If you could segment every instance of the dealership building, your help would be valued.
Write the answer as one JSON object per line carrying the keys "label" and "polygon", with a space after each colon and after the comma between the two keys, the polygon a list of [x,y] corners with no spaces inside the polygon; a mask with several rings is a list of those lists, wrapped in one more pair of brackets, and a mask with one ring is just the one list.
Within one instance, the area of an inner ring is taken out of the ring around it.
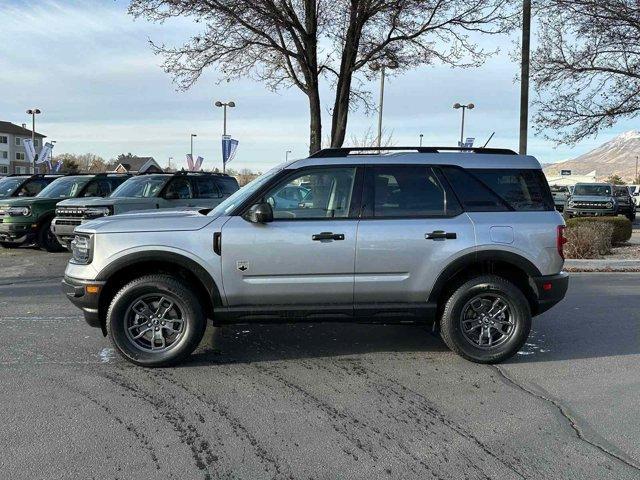
{"label": "dealership building", "polygon": [[[0,121],[0,175],[28,173],[33,172],[33,167],[27,159],[23,141],[32,137],[32,131],[26,128],[25,123],[21,126],[5,121]],[[37,153],[42,147],[45,135],[35,132],[34,147]]]}

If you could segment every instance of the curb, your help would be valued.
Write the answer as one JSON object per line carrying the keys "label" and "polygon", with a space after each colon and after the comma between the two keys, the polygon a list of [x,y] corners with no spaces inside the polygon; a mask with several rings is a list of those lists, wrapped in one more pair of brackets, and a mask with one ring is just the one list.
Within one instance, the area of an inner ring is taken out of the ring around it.
{"label": "curb", "polygon": [[632,260],[596,259],[566,259],[564,266],[564,270],[570,272],[640,272],[640,260]]}

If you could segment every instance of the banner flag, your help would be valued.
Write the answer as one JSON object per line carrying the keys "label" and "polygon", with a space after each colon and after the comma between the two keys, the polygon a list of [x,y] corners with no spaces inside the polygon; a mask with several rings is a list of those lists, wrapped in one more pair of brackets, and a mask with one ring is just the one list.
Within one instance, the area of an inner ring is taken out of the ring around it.
{"label": "banner flag", "polygon": [[475,141],[475,137],[467,137],[464,143],[458,141],[458,146],[462,148],[472,148]]}
{"label": "banner flag", "polygon": [[187,170],[189,171],[193,171],[194,169],[194,167],[193,158],[191,154],[186,154],[187,166]]}
{"label": "banner flag", "polygon": [[233,160],[234,157],[237,150],[238,144],[238,140],[233,139],[228,135],[222,137],[222,147],[223,165],[225,165]]}
{"label": "banner flag", "polygon": [[198,156],[195,162],[194,166],[194,170],[196,171],[200,171],[202,166],[203,160],[204,160],[203,157],[199,156]]}
{"label": "banner flag", "polygon": [[51,168],[52,173],[57,173],[60,169],[62,165],[62,163],[63,162],[59,161]]}
{"label": "banner flag", "polygon": [[36,162],[38,164],[45,163],[49,163],[51,156],[53,145],[53,144],[47,142],[43,147],[40,152],[40,153]]}
{"label": "banner flag", "polygon": [[26,159],[27,159],[29,163],[33,163],[34,160],[36,156],[35,148],[31,139],[23,139],[22,142],[23,145],[25,150]]}

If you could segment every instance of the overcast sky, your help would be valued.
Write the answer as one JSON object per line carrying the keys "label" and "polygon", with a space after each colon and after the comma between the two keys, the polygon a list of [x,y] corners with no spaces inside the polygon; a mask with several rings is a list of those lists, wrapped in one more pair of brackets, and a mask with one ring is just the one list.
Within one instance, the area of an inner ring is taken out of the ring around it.
{"label": "overcast sky", "polygon": [[[264,170],[284,160],[286,150],[292,150],[291,157],[304,157],[308,151],[308,117],[305,97],[295,87],[275,94],[259,83],[248,80],[217,85],[215,71],[210,71],[188,92],[177,92],[171,79],[159,66],[161,59],[153,55],[147,39],[179,45],[201,27],[187,19],[168,22],[162,25],[133,20],[126,12],[128,2],[123,0],[2,0],[0,11],[0,119],[19,124],[30,121],[24,110],[33,106],[42,109],[36,129],[57,142],[55,152],[95,153],[108,159],[125,152],[154,157],[163,167],[171,156],[179,166],[185,165],[184,155],[189,152],[189,134],[196,133],[194,153],[205,156],[205,169],[221,165],[220,138],[222,130],[222,111],[211,106],[214,100],[234,100],[238,106],[229,112],[229,132],[241,142],[232,167]],[[454,102],[474,102],[478,107],[468,115],[465,136],[475,136],[481,144],[496,130],[491,146],[518,149],[519,85],[513,81],[519,67],[508,58],[513,39],[491,37],[502,52],[479,69],[457,70],[435,65],[422,68],[386,81],[384,123],[396,145],[417,145],[420,132],[426,145],[455,145],[459,135],[460,112],[451,108]],[[531,138],[529,151],[543,163],[567,159],[589,150],[618,133],[634,128],[634,122],[624,122],[595,139],[590,139],[573,148],[557,147],[542,138]],[[369,128],[375,128],[377,116],[356,112],[350,116],[347,136],[361,136]],[[327,114],[323,120],[326,137],[330,129],[330,118]],[[332,97],[325,94],[324,103],[329,104]]]}

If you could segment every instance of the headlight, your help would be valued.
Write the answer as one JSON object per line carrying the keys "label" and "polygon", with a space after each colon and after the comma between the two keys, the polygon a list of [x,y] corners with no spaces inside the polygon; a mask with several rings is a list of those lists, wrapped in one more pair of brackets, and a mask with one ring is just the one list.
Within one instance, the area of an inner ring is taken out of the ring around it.
{"label": "headlight", "polygon": [[75,264],[86,265],[91,263],[93,252],[93,237],[91,236],[76,234],[71,244],[72,258],[71,256],[70,262]]}
{"label": "headlight", "polygon": [[7,214],[10,216],[28,216],[32,213],[30,207],[11,207],[7,210]]}
{"label": "headlight", "polygon": [[110,207],[100,207],[88,208],[85,210],[84,215],[88,218],[95,218],[104,216],[108,216],[112,213]]}
{"label": "headlight", "polygon": [[608,202],[607,204],[606,202],[606,208],[613,208],[614,204],[612,202]]}

